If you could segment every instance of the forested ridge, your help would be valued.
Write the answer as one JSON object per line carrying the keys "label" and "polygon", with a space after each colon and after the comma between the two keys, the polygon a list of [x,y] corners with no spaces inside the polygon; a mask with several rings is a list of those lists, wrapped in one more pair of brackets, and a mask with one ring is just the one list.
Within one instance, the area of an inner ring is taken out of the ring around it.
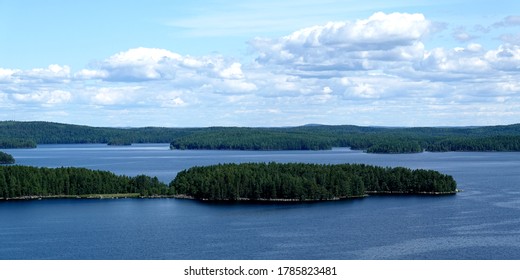
{"label": "forested ridge", "polygon": [[56,168],[43,168],[13,165],[14,166],[0,166],[0,199],[20,198],[29,197],[69,197],[96,194],[138,194],[142,196],[167,195],[171,194],[167,185],[159,181],[156,177],[152,178],[148,176],[142,175],[132,177],[117,175],[107,171],[100,171],[81,168],[68,167]]}
{"label": "forested ridge", "polygon": [[364,150],[370,153],[415,153],[425,151],[439,152],[444,151],[520,151],[520,124],[506,126],[447,128],[391,128],[348,126],[308,126],[284,128],[265,128],[215,127],[197,131],[178,137],[169,144],[172,149],[227,149],[250,150],[317,150],[330,149],[334,147],[350,147],[355,150]]}
{"label": "forested ridge", "polygon": [[415,153],[425,151],[437,152],[448,151],[520,151],[520,124],[497,126],[469,127],[417,127],[411,128],[367,127],[348,125],[337,125],[333,126],[319,125],[292,127],[268,128],[233,127],[183,128],[148,127],[138,128],[115,128],[83,126],[46,122],[26,122],[4,121],[0,123],[0,148],[19,148],[34,147],[39,144],[109,143],[116,145],[128,145],[132,143],[170,143],[170,149],[271,150],[323,150],[335,147],[350,147],[355,150],[364,150],[370,153]]}
{"label": "forested ridge", "polygon": [[292,163],[244,163],[242,164],[223,164],[191,168],[180,172],[170,184],[173,192],[180,197],[191,197],[196,199],[209,200],[294,200],[302,201],[311,200],[330,200],[363,196],[370,193],[391,194],[451,194],[456,192],[457,185],[453,177],[431,170],[413,170],[401,167],[389,168],[360,164],[343,164],[331,165]]}
{"label": "forested ridge", "polygon": [[96,127],[36,121],[32,122],[0,121],[0,148],[12,148],[12,145],[3,146],[3,143],[17,143],[21,141],[27,141],[35,144],[72,144],[95,143],[152,143],[168,143],[176,138],[190,133],[198,128],[166,128],[158,127],[124,128]]}

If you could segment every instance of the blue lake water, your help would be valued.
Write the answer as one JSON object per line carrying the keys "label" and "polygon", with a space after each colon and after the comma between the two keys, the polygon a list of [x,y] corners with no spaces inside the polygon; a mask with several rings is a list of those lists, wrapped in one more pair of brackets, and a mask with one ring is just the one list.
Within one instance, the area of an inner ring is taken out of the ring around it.
{"label": "blue lake water", "polygon": [[454,196],[375,196],[362,199],[317,203],[273,204],[223,204],[171,199],[58,200],[22,201],[0,202],[0,259],[520,259],[520,153],[430,153],[395,155],[377,155],[342,149],[327,151],[170,151],[167,144],[135,144],[128,147],[112,147],[104,145],[41,145],[36,149],[7,150],[17,159],[17,164],[49,167],[72,166],[106,170],[129,175],[148,174],[168,183],[180,170],[196,165],[204,165],[227,162],[270,162],[357,163],[432,169],[452,175],[464,191]]}

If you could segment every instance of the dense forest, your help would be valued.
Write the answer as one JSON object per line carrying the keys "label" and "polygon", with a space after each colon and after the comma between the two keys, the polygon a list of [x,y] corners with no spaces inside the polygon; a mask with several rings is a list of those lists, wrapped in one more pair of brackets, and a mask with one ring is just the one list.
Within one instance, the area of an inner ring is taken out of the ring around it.
{"label": "dense forest", "polygon": [[12,138],[8,136],[3,139],[0,139],[0,149],[5,149],[24,148],[36,148],[37,144],[32,140],[20,139]]}
{"label": "dense forest", "polygon": [[211,200],[329,200],[362,196],[375,193],[424,194],[450,194],[456,192],[456,183],[452,177],[432,170],[413,170],[401,167],[393,168],[388,168],[359,164],[347,164],[329,165],[294,163],[247,163],[243,164],[223,164],[200,167],[194,167],[180,172],[170,184],[174,193],[181,197],[192,197],[196,199]]}
{"label": "dense forest", "polygon": [[[163,128],[159,127],[125,128],[91,127],[90,126],[74,125],[49,122],[42,122],[36,121],[32,122],[0,121],[0,149],[3,142],[8,143],[16,143],[22,140],[40,144],[72,144],[95,143],[101,143],[106,144],[110,142],[125,143],[168,143],[177,137],[185,135],[199,129],[181,128]],[[12,148],[7,146],[4,148]]]}
{"label": "dense forest", "polygon": [[347,126],[309,126],[285,128],[239,128],[219,127],[209,128],[184,135],[173,140],[170,145],[170,149],[221,149],[266,150],[315,150],[330,149],[334,147],[350,147],[355,150],[364,150],[369,153],[414,153],[426,151],[438,152],[443,151],[520,151],[520,125],[511,125],[507,126],[451,128],[390,128]]}
{"label": "dense forest", "polygon": [[119,176],[107,171],[96,171],[83,168],[64,167],[60,168],[41,168],[26,166],[0,166],[0,199],[5,199],[25,197],[47,197],[51,196],[66,197],[79,196],[93,194],[138,194],[142,196],[165,195],[170,194],[168,186],[160,182],[156,177],[152,178],[144,175],[140,175],[135,177]]}
{"label": "dense forest", "polygon": [[419,127],[411,128],[367,127],[344,125],[331,126],[323,125],[314,125],[294,127],[264,128],[230,127],[184,128],[147,127],[141,128],[112,128],[94,127],[44,122],[26,122],[4,121],[0,123],[0,148],[34,147],[39,144],[106,143],[114,145],[128,145],[132,143],[170,143],[170,149],[273,150],[323,150],[335,147],[349,147],[355,150],[363,150],[369,153],[415,153],[425,151],[437,152],[446,151],[520,151],[520,124],[501,126],[469,127]]}
{"label": "dense forest", "polygon": [[0,152],[0,164],[13,164],[15,163],[15,159],[12,156],[12,155],[5,153],[1,151]]}

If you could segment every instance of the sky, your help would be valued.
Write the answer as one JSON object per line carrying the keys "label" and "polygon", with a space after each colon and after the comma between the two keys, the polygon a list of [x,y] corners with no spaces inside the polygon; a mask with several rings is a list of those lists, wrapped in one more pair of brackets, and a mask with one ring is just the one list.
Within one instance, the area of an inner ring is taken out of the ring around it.
{"label": "sky", "polygon": [[122,127],[295,126],[309,124],[380,126],[454,126],[514,124],[520,122],[520,1],[444,0],[356,1],[352,0],[242,1],[207,0],[179,1],[149,0],[145,1],[51,0],[0,0],[0,120],[47,121],[95,126]]}

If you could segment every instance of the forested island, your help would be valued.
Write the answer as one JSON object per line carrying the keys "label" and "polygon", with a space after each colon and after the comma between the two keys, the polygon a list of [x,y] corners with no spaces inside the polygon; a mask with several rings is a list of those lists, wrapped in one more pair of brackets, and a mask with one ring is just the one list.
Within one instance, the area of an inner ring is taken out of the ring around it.
{"label": "forested island", "polygon": [[15,163],[15,159],[11,155],[0,151],[0,164],[13,164]]}
{"label": "forested island", "polygon": [[117,145],[128,145],[132,143],[170,143],[170,149],[266,150],[326,150],[335,147],[349,147],[354,150],[363,150],[369,153],[416,153],[425,151],[434,152],[459,151],[520,151],[520,124],[497,126],[467,127],[415,127],[411,128],[389,127],[368,127],[348,125],[313,125],[293,127],[263,128],[232,127],[184,128],[148,127],[138,128],[118,128],[96,127],[45,122],[31,122],[1,121],[0,126],[0,148],[34,148],[38,144],[65,144],[98,143]]}
{"label": "forested island", "polygon": [[155,177],[153,178],[143,175],[132,177],[117,175],[107,171],[99,171],[82,168],[67,167],[57,168],[42,168],[27,166],[0,166],[0,200],[17,199],[51,198],[54,197],[64,198],[89,197],[131,197],[140,196],[145,197],[171,195],[170,188]]}
{"label": "forested island", "polygon": [[51,168],[43,168],[27,166],[0,166],[0,200],[48,198],[103,198],[126,197],[164,197],[191,198],[205,200],[217,200],[236,201],[240,200],[261,201],[307,201],[334,200],[367,196],[367,194],[454,194],[457,190],[456,183],[452,177],[432,170],[413,170],[401,167],[393,168],[372,166],[361,164],[345,164],[329,165],[294,163],[247,163],[243,164],[223,164],[192,168],[179,172],[168,186],[157,179],[144,175],[132,177],[114,174],[110,172],[71,167]]}
{"label": "forested island", "polygon": [[413,170],[401,167],[389,168],[360,164],[344,164],[330,165],[295,163],[245,163],[241,164],[223,164],[191,168],[180,172],[170,184],[173,193],[178,197],[217,201],[236,201],[240,200],[263,201],[306,201],[333,200],[358,197],[362,197],[368,194],[453,194],[457,192],[457,185],[453,177],[431,170]]}

